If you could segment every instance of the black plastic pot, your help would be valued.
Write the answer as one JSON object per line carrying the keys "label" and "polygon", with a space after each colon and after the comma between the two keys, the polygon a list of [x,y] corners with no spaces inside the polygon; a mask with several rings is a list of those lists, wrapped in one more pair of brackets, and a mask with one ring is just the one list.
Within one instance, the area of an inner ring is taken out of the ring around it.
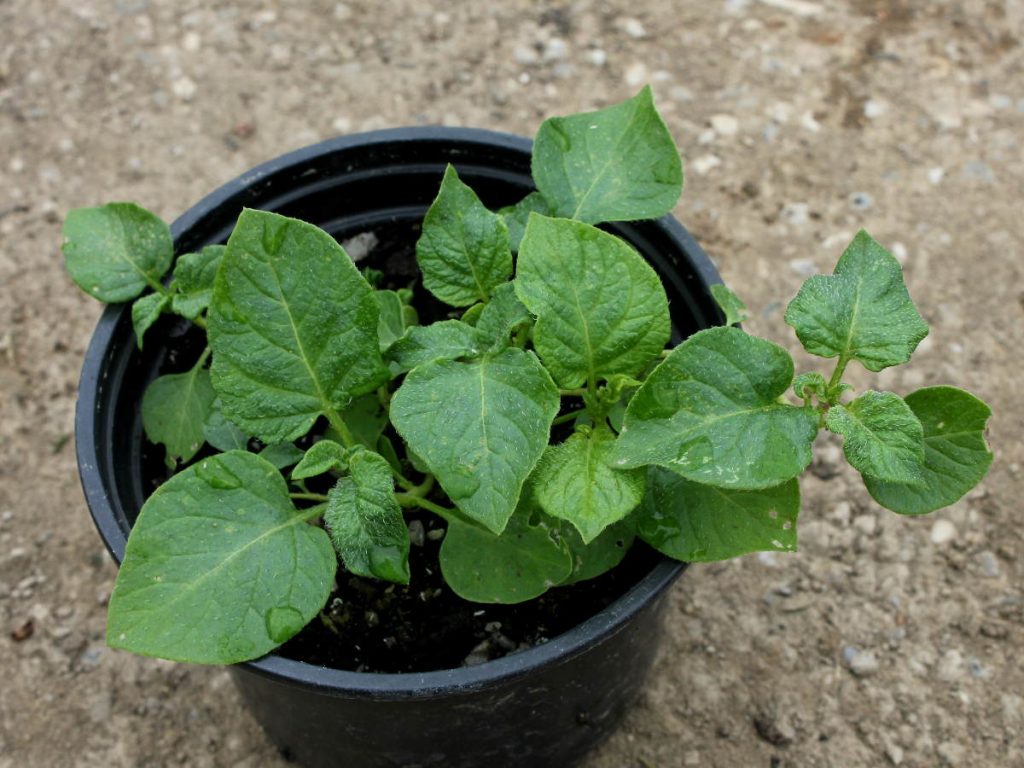
{"label": "black plastic pot", "polygon": [[[603,612],[539,647],[473,667],[413,674],[366,674],[324,668],[274,655],[231,668],[234,679],[258,720],[283,752],[303,765],[360,768],[415,766],[569,767],[609,734],[638,694],[655,654],[665,592],[686,566],[656,558],[648,574]],[[491,206],[510,204],[531,190],[529,140],[487,131],[429,127],[380,131],[336,139],[282,156],[230,182],[186,212],[172,227],[178,254],[225,241],[243,206],[271,210],[312,222],[342,239],[367,230],[413,229],[434,197],[447,162]],[[144,468],[144,443],[139,407],[143,393],[168,354],[151,330],[144,353],[136,350],[128,306],[112,306],[103,314],[88,350],[80,384],[76,426],[77,451],[82,484],[94,521],[114,559],[121,562],[128,532],[150,489]],[[722,321],[709,293],[710,284],[721,281],[709,260],[679,223],[669,217],[657,221],[609,226],[644,254],[660,274],[668,292],[676,339]],[[165,333],[181,332],[169,319]]]}

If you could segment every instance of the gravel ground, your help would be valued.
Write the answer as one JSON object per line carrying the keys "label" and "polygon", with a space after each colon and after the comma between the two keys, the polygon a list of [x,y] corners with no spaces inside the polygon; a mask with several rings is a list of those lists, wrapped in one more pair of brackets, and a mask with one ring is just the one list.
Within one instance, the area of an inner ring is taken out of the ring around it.
{"label": "gravel ground", "polygon": [[0,627],[1,712],[0,766],[284,766],[239,702],[225,672],[143,659],[105,649],[101,631],[114,569],[94,532],[78,487],[71,434],[77,374],[99,308],[65,279],[59,252],[61,216],[71,207],[131,198],[171,219],[208,191],[266,158],[339,133],[406,124],[445,123],[531,133],[542,117],[600,106],[630,95],[648,80],[688,163],[687,187],[677,212],[754,311],[749,329],[798,351],[781,311],[808,272],[830,269],[856,228],[865,226],[903,261],[910,289],[932,329],[909,369],[885,372],[879,385],[903,393],[924,384],[954,382],[981,394],[996,411],[989,438],[997,457],[987,480],[965,499],[927,519],[898,519],[875,506],[829,442],[806,480],[801,552],[693,568],[673,593],[666,641],[649,692],[621,730],[587,762],[587,768],[674,766],[1024,766],[1024,674],[1020,661],[1024,624],[1018,492],[1024,412],[1013,393],[1021,343],[1024,167],[1024,5],[1018,2],[768,0],[448,3],[415,0],[247,4],[122,0],[0,0]]}

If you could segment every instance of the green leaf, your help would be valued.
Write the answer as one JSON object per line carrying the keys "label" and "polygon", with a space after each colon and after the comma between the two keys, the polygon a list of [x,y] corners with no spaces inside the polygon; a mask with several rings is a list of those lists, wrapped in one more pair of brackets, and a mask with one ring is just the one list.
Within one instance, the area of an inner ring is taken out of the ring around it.
{"label": "green leaf", "polygon": [[785,349],[732,327],[716,327],[696,333],[674,349],[652,373],[630,401],[613,455],[613,464],[621,469],[651,464],[666,467],[693,481],[738,490],[750,490],[772,487],[798,475],[811,462],[811,445],[818,431],[818,412],[810,407],[795,407],[778,401],[793,380],[793,363]]}
{"label": "green leaf", "polygon": [[899,482],[914,482],[921,479],[924,459],[923,431],[921,423],[904,400],[894,393],[867,391],[849,403],[832,406],[826,414],[826,427],[833,432],[844,436],[844,453],[850,464],[859,471],[880,480]]}
{"label": "green leaf", "polygon": [[898,261],[862,229],[843,254],[831,276],[813,276],[805,282],[785,312],[785,321],[794,328],[807,352],[827,358],[839,357],[841,361],[856,359],[872,372],[907,362],[920,341],[928,334],[928,328],[909,296]]}
{"label": "green leaf", "polygon": [[201,664],[231,664],[259,657],[289,639],[316,615],[329,596],[337,561],[325,531],[304,523],[319,511],[296,511],[289,498],[287,486],[274,466],[252,454],[234,451],[207,458],[170,478],[148,498],[131,532],[108,609],[107,645],[145,655]]}
{"label": "green leaf", "polygon": [[446,169],[439,193],[424,218],[421,236],[416,245],[417,259],[423,274],[423,285],[440,300],[457,307],[468,306],[478,301],[487,301],[493,289],[508,279],[512,271],[512,258],[507,227],[500,216],[487,210],[469,187],[460,181],[454,167],[450,165]]}
{"label": "green leaf", "polygon": [[733,291],[723,284],[713,284],[710,289],[713,297],[725,316],[725,325],[729,326],[741,323],[747,319],[746,305]]}
{"label": "green leaf", "polygon": [[392,423],[409,446],[424,462],[453,502],[470,518],[500,534],[516,506],[523,484],[547,446],[550,426],[559,408],[559,394],[550,378],[533,354],[513,347],[474,362],[440,361],[425,364],[411,371],[393,397],[390,410]]}
{"label": "green leaf", "polygon": [[210,379],[210,371],[204,367],[205,356],[188,372],[161,376],[150,383],[144,394],[141,407],[142,422],[147,437],[151,442],[165,445],[168,466],[174,466],[175,459],[186,463],[199,451],[205,440],[205,425],[212,408],[215,395]]}
{"label": "green leaf", "polygon": [[547,518],[550,525],[557,530],[558,536],[569,550],[573,560],[573,569],[569,576],[561,585],[567,585],[595,578],[607,572],[619,564],[631,547],[635,537],[634,526],[631,519],[622,520],[608,527],[589,544],[584,543],[578,532],[572,525],[554,518]]}
{"label": "green leaf", "polygon": [[816,372],[808,372],[796,376],[793,381],[793,390],[796,396],[801,399],[806,399],[815,396],[823,400],[827,398],[827,382],[821,374]]}
{"label": "green leaf", "polygon": [[260,451],[258,455],[262,458],[266,460],[279,470],[296,464],[304,457],[304,452],[292,443],[281,443],[267,446]]}
{"label": "green leaf", "polygon": [[134,300],[131,313],[134,332],[136,337],[137,345],[140,351],[143,347],[143,338],[145,333],[159,317],[171,305],[171,298],[165,294],[159,293],[151,293]]}
{"label": "green leaf", "polygon": [[139,296],[146,287],[160,288],[160,280],[170,267],[173,259],[173,241],[168,226],[155,215],[132,203],[112,203],[98,207],[74,209],[67,215],[63,229],[64,239],[63,250],[66,267],[73,281],[83,290],[99,300],[110,303],[124,302]]}
{"label": "green leaf", "polygon": [[529,514],[517,513],[510,520],[504,532],[498,535],[478,527],[454,520],[450,521],[440,552],[440,566],[446,582],[456,594],[466,600],[482,603],[516,604],[535,598],[569,578],[573,568],[571,555],[564,544],[555,540],[546,524],[529,525]]}
{"label": "green leaf", "polygon": [[519,250],[522,239],[530,213],[535,212],[547,216],[556,215],[550,203],[538,192],[534,191],[530,193],[514,205],[504,207],[498,210],[498,214],[501,215],[509,231],[511,249],[515,252]]}
{"label": "green leaf", "polygon": [[536,501],[547,514],[569,522],[578,530],[584,543],[590,543],[610,525],[624,518],[639,505],[644,493],[646,471],[642,469],[617,470],[607,464],[616,437],[606,428],[574,432],[564,443],[548,447],[533,477],[532,482]]}
{"label": "green leaf", "polygon": [[398,372],[404,372],[433,361],[477,357],[486,349],[486,337],[471,326],[459,320],[437,321],[427,326],[415,326],[408,329],[403,337],[395,342],[387,351],[386,360],[397,368]]}
{"label": "green leaf", "polygon": [[243,432],[239,428],[224,417],[219,398],[212,403],[203,428],[203,435],[206,442],[219,451],[246,450],[250,437]]}
{"label": "green leaf", "polygon": [[590,225],[532,214],[519,254],[515,289],[521,301],[537,318],[533,337],[536,350],[558,384],[567,389],[617,374],[636,375],[662,350],[671,335],[667,298],[658,276],[645,260],[625,242]]}
{"label": "green leaf", "polygon": [[464,311],[459,319],[466,324],[475,327],[483,310],[488,305],[485,303],[479,302],[474,304]]}
{"label": "green leaf", "polygon": [[984,434],[991,411],[985,403],[967,392],[950,386],[934,386],[915,391],[906,397],[906,403],[922,424],[924,444],[924,467],[922,480],[915,483],[901,483],[885,482],[864,474],[864,481],[873,498],[881,505],[900,514],[921,515],[951,505],[980,482],[987,472],[994,456],[987,447]]}
{"label": "green leaf", "polygon": [[476,329],[495,346],[502,347],[509,344],[511,334],[518,328],[532,321],[532,317],[526,307],[519,299],[515,291],[514,282],[507,282],[496,288],[491,299],[483,308],[476,324]]}
{"label": "green leaf", "polygon": [[324,517],[334,546],[348,570],[356,575],[404,584],[409,584],[410,574],[408,560],[410,545],[408,531],[400,508],[393,494],[393,481],[390,467],[383,457],[371,451],[361,449],[352,452],[348,458],[350,476],[343,478],[330,490],[327,510]]}
{"label": "green leaf", "polygon": [[294,468],[291,473],[291,479],[296,480],[305,479],[329,472],[334,469],[345,470],[348,466],[349,449],[332,440],[322,439],[317,442],[307,450],[299,463]]}
{"label": "green leaf", "polygon": [[379,290],[373,293],[380,307],[379,330],[379,346],[382,353],[397,340],[402,337],[408,327],[415,324],[415,312],[409,313],[410,307],[404,303],[397,292],[389,290]]}
{"label": "green leaf", "polygon": [[244,210],[229,240],[215,284],[209,319],[209,339],[214,352],[212,375],[226,417],[269,444],[291,441],[305,434],[320,415],[335,412],[355,397],[371,391],[390,378],[380,355],[378,337],[378,305],[372,291],[341,247],[325,232],[309,224],[272,213]]}
{"label": "green leaf", "polygon": [[177,291],[173,297],[173,312],[192,320],[198,317],[209,307],[214,283],[225,249],[224,245],[210,245],[195,253],[183,254],[177,258],[174,270],[174,287]]}
{"label": "green leaf", "polygon": [[[378,439],[383,432],[388,422],[388,415],[376,393],[371,393],[355,399],[346,408],[341,415],[351,434],[359,444],[370,450],[375,450]],[[336,434],[333,427],[328,427],[327,435],[342,442],[340,435]]]}
{"label": "green leaf", "polygon": [[656,218],[668,213],[679,199],[683,183],[682,164],[671,135],[655,108],[649,85],[631,99],[598,111],[548,119],[541,126],[533,143],[532,174],[539,191],[552,205],[555,215],[587,222],[626,221]]}
{"label": "green leaf", "polygon": [[656,549],[673,558],[688,562],[707,562],[727,559],[755,551],[795,551],[797,547],[796,522],[800,507],[799,485],[795,478],[775,487],[754,491],[729,490],[691,482],[673,472],[652,466],[648,480],[648,492],[636,520],[637,535]]}

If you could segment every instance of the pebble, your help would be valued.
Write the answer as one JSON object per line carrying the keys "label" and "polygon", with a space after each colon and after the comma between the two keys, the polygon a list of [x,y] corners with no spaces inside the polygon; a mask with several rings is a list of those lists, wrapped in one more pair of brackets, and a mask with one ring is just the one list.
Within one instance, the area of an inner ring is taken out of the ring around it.
{"label": "pebble", "polygon": [[876,673],[879,668],[879,664],[875,654],[871,651],[861,650],[853,646],[845,646],[842,651],[843,659],[851,673],[858,677],[868,677]]}
{"label": "pebble", "polygon": [[969,180],[986,183],[994,183],[996,179],[993,169],[986,162],[979,160],[975,160],[967,163],[963,169],[963,176]]}
{"label": "pebble", "polygon": [[817,15],[821,13],[822,9],[819,5],[803,0],[760,0],[765,5],[789,12],[801,17],[808,17]]}
{"label": "pebble", "polygon": [[975,554],[975,559],[985,576],[991,578],[998,578],[1001,572],[999,562],[995,554],[989,550],[985,550]]}
{"label": "pebble", "polygon": [[178,97],[185,101],[191,101],[195,95],[197,88],[195,82],[185,75],[174,80],[171,87],[174,94]]}
{"label": "pebble", "polygon": [[877,529],[877,518],[873,515],[866,514],[864,515],[858,515],[853,521],[853,526],[858,530],[868,536],[874,535]]}
{"label": "pebble", "polygon": [[633,62],[627,69],[624,76],[625,82],[632,87],[637,87],[647,82],[648,78],[647,67],[641,62]]}
{"label": "pebble", "polygon": [[821,125],[815,118],[812,112],[809,111],[802,114],[800,120],[800,125],[807,130],[813,132],[819,132],[821,129]]}
{"label": "pebble", "polygon": [[940,184],[945,174],[945,169],[941,167],[933,167],[928,170],[928,180],[931,184],[936,186]]}
{"label": "pebble", "polygon": [[818,270],[813,260],[809,258],[797,258],[789,261],[790,269],[798,275],[806,277],[816,274]]}
{"label": "pebble", "polygon": [[884,102],[872,99],[868,99],[864,105],[864,115],[869,119],[875,119],[885,114],[888,110],[888,105]]}
{"label": "pebble", "polygon": [[589,50],[586,54],[586,58],[588,62],[595,66],[604,66],[607,61],[607,53],[602,49],[596,48]]}
{"label": "pebble", "polygon": [[897,241],[897,242],[892,243],[891,250],[892,254],[900,264],[905,264],[908,258],[908,252],[906,246],[901,242]]}
{"label": "pebble", "polygon": [[184,36],[182,40],[182,47],[185,51],[193,53],[198,51],[201,46],[201,38],[199,34],[193,31],[189,31]]}
{"label": "pebble", "polygon": [[937,753],[943,765],[950,766],[957,766],[963,764],[966,754],[965,748],[960,744],[953,742],[943,742],[937,748]]}
{"label": "pebble", "polygon": [[425,530],[423,524],[420,520],[413,520],[409,522],[408,527],[409,536],[411,545],[417,547],[423,547],[425,540]]}
{"label": "pebble", "polygon": [[739,122],[734,116],[726,114],[716,114],[709,119],[712,127],[719,135],[726,136],[733,136],[739,131]]}
{"label": "pebble", "polygon": [[716,156],[712,154],[706,154],[692,161],[690,165],[699,175],[704,175],[721,165],[721,160]]}
{"label": "pebble", "polygon": [[873,196],[865,192],[856,192],[850,195],[849,200],[851,205],[854,209],[863,211],[871,209],[874,204]]}
{"label": "pebble", "polygon": [[642,22],[635,18],[627,17],[620,21],[621,27],[626,34],[635,39],[639,39],[644,38],[647,34]]}
{"label": "pebble", "polygon": [[938,664],[936,670],[936,674],[939,679],[946,682],[953,682],[961,677],[964,667],[964,659],[961,653],[954,649],[950,649],[943,655]]}
{"label": "pebble", "polygon": [[332,129],[339,134],[348,134],[352,129],[352,119],[345,117],[338,117],[332,123]]}
{"label": "pebble", "polygon": [[953,523],[947,520],[939,519],[933,525],[930,534],[930,538],[933,544],[938,545],[943,545],[948,543],[957,538],[958,532]]}
{"label": "pebble", "polygon": [[788,202],[783,205],[779,215],[787,221],[787,222],[796,226],[803,226],[810,222],[809,204],[802,202]]}
{"label": "pebble", "polygon": [[514,48],[512,54],[515,61],[521,64],[527,65],[536,63],[539,58],[537,51],[532,46],[527,46],[519,45]]}
{"label": "pebble", "polygon": [[543,60],[548,62],[553,61],[560,61],[568,58],[569,50],[567,42],[561,38],[553,37],[546,42],[543,53]]}

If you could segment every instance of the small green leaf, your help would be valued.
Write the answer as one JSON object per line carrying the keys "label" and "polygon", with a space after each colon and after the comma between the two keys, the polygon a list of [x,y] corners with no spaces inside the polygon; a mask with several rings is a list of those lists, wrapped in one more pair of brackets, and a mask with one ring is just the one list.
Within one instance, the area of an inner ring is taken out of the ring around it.
{"label": "small green leaf", "polygon": [[652,219],[668,213],[678,201],[683,185],[682,163],[671,136],[654,105],[649,85],[631,99],[598,111],[548,119],[541,126],[533,143],[532,174],[539,191],[553,207],[555,215],[590,223]]}
{"label": "small green leaf", "polygon": [[291,479],[296,480],[305,479],[326,473],[332,470],[345,470],[348,466],[349,450],[335,441],[324,439],[317,442],[307,450],[299,463],[294,468],[291,473]]}
{"label": "small green leaf", "polygon": [[827,358],[838,357],[843,360],[857,359],[871,372],[907,362],[920,341],[928,334],[928,328],[909,296],[899,262],[862,229],[843,254],[831,276],[813,276],[805,282],[785,312],[785,322],[794,328],[807,352]]}
{"label": "small green leaf", "polygon": [[522,303],[538,318],[533,335],[535,348],[559,386],[571,389],[618,373],[636,376],[664,347],[670,336],[668,302],[659,277],[644,259],[625,242],[588,224],[532,214],[519,254],[515,289]]}
{"label": "small green leaf", "polygon": [[250,438],[235,425],[225,418],[222,411],[219,399],[215,399],[212,404],[203,428],[203,434],[206,442],[219,451],[246,450]]}
{"label": "small green leaf", "polygon": [[751,490],[775,486],[801,473],[811,461],[811,445],[818,431],[818,412],[812,407],[796,407],[778,401],[793,380],[793,363],[785,349],[730,326],[701,330],[676,347],[652,373],[631,400],[613,454],[613,466],[628,468],[651,464],[666,467],[695,482],[739,490]]}
{"label": "small green leaf", "polygon": [[424,462],[451,499],[467,516],[500,534],[516,506],[523,484],[547,446],[550,426],[559,408],[559,395],[551,379],[532,353],[512,348],[474,362],[438,361],[424,364],[411,371],[393,397],[390,412],[393,425],[411,448]]}
{"label": "small green leaf", "polygon": [[498,348],[508,346],[511,334],[518,328],[532,321],[532,316],[516,294],[514,282],[507,282],[496,288],[490,301],[484,306],[476,323],[476,329],[494,345]]}
{"label": "small green leaf", "polygon": [[169,479],[148,498],[131,532],[108,609],[107,644],[145,655],[199,664],[231,664],[262,656],[297,633],[327,603],[337,562],[326,532],[304,522],[317,512],[296,511],[289,498],[287,486],[274,466],[252,454],[234,451],[202,460]]}
{"label": "small green leaf", "polygon": [[[388,422],[388,415],[376,393],[371,393],[357,398],[350,403],[341,414],[343,420],[352,435],[359,444],[370,450],[375,450],[378,439],[383,432]],[[334,435],[333,428],[328,427],[328,434],[340,440],[340,436]]]}
{"label": "small green leaf", "polygon": [[479,302],[467,308],[459,319],[466,324],[475,327],[487,303]]}
{"label": "small green leaf", "polygon": [[380,356],[378,336],[379,307],[372,291],[341,247],[326,233],[312,225],[272,213],[245,209],[229,240],[215,284],[209,319],[209,339],[214,352],[212,377],[226,417],[268,444],[291,441],[305,434],[320,415],[342,408],[353,398],[371,391],[390,378]]}
{"label": "small green leaf", "polygon": [[550,203],[538,192],[534,191],[530,193],[514,205],[503,207],[497,211],[502,217],[508,227],[511,249],[518,252],[530,213],[535,212],[547,216],[556,215]]}
{"label": "small green leaf", "polygon": [[984,434],[991,411],[986,404],[966,391],[948,386],[934,386],[915,391],[906,397],[906,403],[922,424],[924,444],[924,467],[922,480],[915,483],[884,482],[867,475],[863,478],[870,493],[879,504],[900,514],[921,515],[951,505],[980,482],[987,472],[993,457],[986,443]]}
{"label": "small green leaf", "polygon": [[796,376],[793,381],[793,390],[796,396],[801,399],[807,399],[815,396],[823,400],[827,399],[827,382],[821,374],[816,372],[808,372]]}
{"label": "small green leaf", "polygon": [[673,472],[652,466],[648,480],[648,492],[636,520],[637,535],[656,549],[673,558],[688,562],[707,562],[727,559],[755,551],[795,551],[797,547],[796,522],[800,507],[799,484],[794,478],[776,487],[752,491],[728,490],[691,482]]}
{"label": "small green leaf", "polygon": [[421,236],[416,246],[417,259],[423,274],[423,285],[440,300],[457,307],[470,305],[477,301],[487,301],[493,289],[508,279],[512,271],[512,258],[507,227],[501,217],[486,209],[472,190],[460,180],[453,166],[449,165],[446,169],[439,193],[424,218]]}
{"label": "small green leaf", "polygon": [[329,492],[328,507],[324,517],[334,546],[348,570],[356,575],[407,584],[410,578],[408,559],[410,545],[408,531],[400,508],[393,494],[393,480],[389,465],[383,457],[371,451],[361,449],[352,452],[348,458],[350,476],[342,478]]}
{"label": "small green leaf", "polygon": [[529,525],[529,515],[521,512],[512,517],[503,533],[497,535],[481,528],[454,520],[450,521],[440,552],[440,565],[446,582],[456,594],[466,600],[481,603],[516,604],[535,598],[569,578],[573,568],[571,555],[564,544],[555,540],[546,524]]}
{"label": "small green leaf", "polygon": [[132,203],[111,203],[100,207],[75,209],[69,212],[63,227],[64,240],[63,251],[67,269],[73,281],[86,292],[99,300],[110,303],[124,302],[137,297],[147,286],[156,287],[171,265],[173,258],[173,241],[168,226],[155,215]]}
{"label": "small green leaf", "polygon": [[258,455],[269,462],[276,468],[280,470],[298,463],[304,457],[304,452],[292,443],[279,443],[281,444],[270,445],[261,450]]}
{"label": "small green leaf", "polygon": [[606,427],[574,433],[563,443],[549,447],[545,452],[532,479],[535,498],[542,509],[549,515],[569,522],[578,530],[584,543],[590,543],[610,525],[624,518],[639,505],[644,493],[646,471],[641,468],[629,470],[616,470],[607,464],[616,437]]}
{"label": "small green leaf", "polygon": [[143,338],[145,333],[166,309],[170,308],[171,298],[165,294],[159,293],[151,293],[134,300],[131,313],[134,332],[136,337],[137,345],[140,351],[143,347]]}
{"label": "small green leaf", "polygon": [[151,442],[165,445],[168,466],[174,466],[175,460],[187,462],[199,451],[205,440],[205,425],[211,411],[215,395],[210,379],[210,371],[203,367],[204,359],[200,359],[189,372],[160,376],[147,387],[141,406],[142,423],[147,437]]}
{"label": "small green leaf", "polygon": [[412,308],[404,303],[397,292],[389,290],[379,290],[373,293],[380,307],[379,330],[379,345],[382,353],[398,339],[402,337],[408,327],[415,324],[415,313],[407,312]]}
{"label": "small green leaf", "polygon": [[589,544],[584,543],[577,530],[571,524],[548,517],[547,521],[557,532],[560,539],[570,551],[573,563],[573,569],[569,576],[561,585],[567,585],[595,578],[607,572],[619,564],[631,547],[635,537],[634,526],[630,518],[618,522],[608,527]]}
{"label": "small green leaf", "polygon": [[733,291],[723,284],[713,284],[710,289],[713,297],[725,316],[725,325],[730,326],[739,324],[747,319],[746,305]]}
{"label": "small green leaf", "polygon": [[200,252],[184,254],[178,257],[175,264],[173,286],[176,290],[173,299],[173,312],[192,320],[196,319],[209,307],[214,283],[225,249],[223,245],[205,246]]}
{"label": "small green leaf", "polygon": [[387,351],[385,359],[401,373],[433,361],[477,357],[485,351],[487,338],[474,328],[459,320],[437,321],[427,326],[415,326],[407,330],[401,339],[397,340]]}
{"label": "small green leaf", "polygon": [[867,391],[848,404],[831,406],[826,415],[826,427],[833,432],[844,436],[844,453],[850,464],[859,471],[880,480],[898,482],[916,482],[922,478],[924,455],[923,432],[921,423],[907,404],[897,395],[887,392]]}

